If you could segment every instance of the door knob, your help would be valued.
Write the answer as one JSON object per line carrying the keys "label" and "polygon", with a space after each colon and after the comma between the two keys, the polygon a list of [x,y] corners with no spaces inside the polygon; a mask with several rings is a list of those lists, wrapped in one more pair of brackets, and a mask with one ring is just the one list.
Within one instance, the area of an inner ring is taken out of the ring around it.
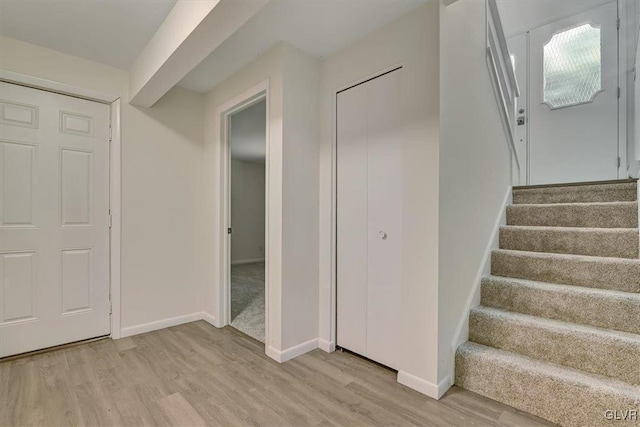
{"label": "door knob", "polygon": [[386,240],[387,239],[387,235],[386,232],[382,231],[380,231],[379,234],[379,238],[383,240]]}

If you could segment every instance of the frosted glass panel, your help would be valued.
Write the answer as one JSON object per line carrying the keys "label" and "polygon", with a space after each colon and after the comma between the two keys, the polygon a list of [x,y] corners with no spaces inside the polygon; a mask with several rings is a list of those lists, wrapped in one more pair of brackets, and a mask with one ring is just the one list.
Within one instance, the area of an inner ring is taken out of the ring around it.
{"label": "frosted glass panel", "polygon": [[601,30],[586,24],[555,34],[552,38],[544,47],[544,98],[544,102],[555,108],[589,102],[602,88],[601,39]]}

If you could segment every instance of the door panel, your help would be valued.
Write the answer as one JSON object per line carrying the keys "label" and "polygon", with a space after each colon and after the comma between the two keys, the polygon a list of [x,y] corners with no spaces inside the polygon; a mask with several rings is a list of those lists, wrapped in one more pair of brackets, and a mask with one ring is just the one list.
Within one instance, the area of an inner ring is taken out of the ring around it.
{"label": "door panel", "polygon": [[337,345],[391,367],[398,367],[397,341],[399,337],[401,310],[400,304],[402,273],[402,151],[400,87],[401,71],[397,70],[340,93],[337,98],[337,332]]}
{"label": "door panel", "polygon": [[108,141],[109,109],[106,105],[0,82],[0,298],[0,357],[109,334],[109,239],[108,220],[109,198],[109,150]]}
{"label": "door panel", "polygon": [[531,101],[530,122],[530,184],[540,184],[617,179],[618,175],[618,80],[617,4],[615,1],[582,13],[535,29],[530,32],[530,97]]}
{"label": "door panel", "polygon": [[400,307],[402,271],[402,141],[400,122],[401,106],[400,70],[367,82],[367,99],[368,185],[368,241],[369,255],[367,313],[367,356],[387,366],[397,367],[397,356],[401,311]]}
{"label": "door panel", "polygon": [[368,248],[368,228],[367,224],[368,208],[367,196],[368,180],[368,159],[366,154],[367,136],[367,118],[366,109],[367,93],[366,86],[362,85],[338,94],[337,111],[337,212],[337,341],[338,345],[360,354],[367,354],[367,316]]}

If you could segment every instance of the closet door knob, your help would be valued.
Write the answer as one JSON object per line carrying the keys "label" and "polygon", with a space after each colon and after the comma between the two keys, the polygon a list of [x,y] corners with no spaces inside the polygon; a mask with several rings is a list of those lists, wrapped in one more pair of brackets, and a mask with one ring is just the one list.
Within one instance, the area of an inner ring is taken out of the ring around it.
{"label": "closet door knob", "polygon": [[379,234],[379,238],[383,240],[386,240],[387,239],[387,235],[384,231],[380,231]]}

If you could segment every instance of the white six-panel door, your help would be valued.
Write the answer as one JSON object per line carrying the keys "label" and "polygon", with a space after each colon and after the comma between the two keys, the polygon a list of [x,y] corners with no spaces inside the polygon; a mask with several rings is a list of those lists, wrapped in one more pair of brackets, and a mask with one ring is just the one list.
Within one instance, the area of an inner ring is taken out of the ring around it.
{"label": "white six-panel door", "polygon": [[400,305],[402,273],[402,151],[400,87],[402,70],[397,70],[339,93],[337,97],[337,345],[394,368],[398,367],[398,341],[400,333]]}
{"label": "white six-panel door", "polygon": [[109,334],[109,237],[108,220],[109,198],[109,106],[97,103],[6,83],[0,83],[0,357],[6,356]]}

